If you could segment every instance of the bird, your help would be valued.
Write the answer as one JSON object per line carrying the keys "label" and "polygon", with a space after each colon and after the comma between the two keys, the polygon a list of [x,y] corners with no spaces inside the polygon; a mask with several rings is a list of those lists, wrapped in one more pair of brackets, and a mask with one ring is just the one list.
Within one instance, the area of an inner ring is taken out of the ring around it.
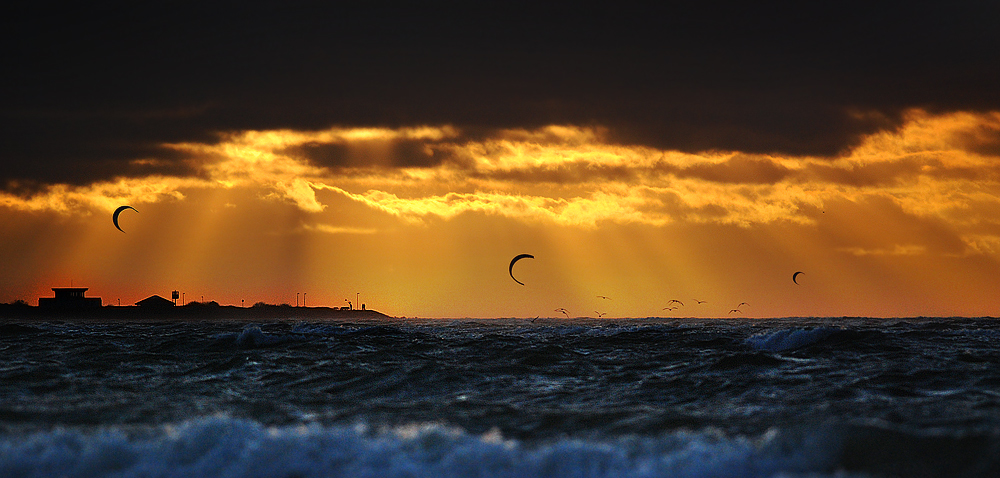
{"label": "bird", "polygon": [[736,313],[742,313],[742,311],[738,309],[731,309],[729,312],[729,314]]}
{"label": "bird", "polygon": [[568,311],[564,308],[558,308],[554,310],[562,313],[568,318]]}
{"label": "bird", "polygon": [[702,304],[708,302],[706,301],[696,299],[692,299],[695,300],[698,304]]}
{"label": "bird", "polygon": [[598,318],[604,317],[602,316],[605,315],[605,313],[600,312],[596,311],[595,312],[598,316]]}
{"label": "bird", "polygon": [[671,310],[675,310],[679,307],[664,307],[663,310],[668,310],[673,311]]}
{"label": "bird", "polygon": [[749,304],[745,302],[741,302],[737,307],[737,309],[742,306],[745,305],[749,306],[751,304]]}
{"label": "bird", "polygon": [[675,299],[673,299],[669,301],[668,304],[675,303],[677,303],[681,305],[682,306],[684,305],[683,302],[680,301]]}
{"label": "bird", "polygon": [[611,298],[606,296],[600,295],[599,295],[596,297],[607,300],[611,300]]}

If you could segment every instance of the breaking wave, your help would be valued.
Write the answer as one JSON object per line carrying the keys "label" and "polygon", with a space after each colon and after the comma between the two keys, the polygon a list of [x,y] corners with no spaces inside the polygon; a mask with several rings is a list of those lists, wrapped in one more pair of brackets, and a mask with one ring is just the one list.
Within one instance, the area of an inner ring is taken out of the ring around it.
{"label": "breaking wave", "polygon": [[746,339],[745,344],[754,349],[770,352],[782,352],[801,348],[821,342],[840,332],[837,328],[820,327],[808,329],[786,329],[755,335]]}
{"label": "breaking wave", "polygon": [[440,425],[411,425],[376,431],[366,427],[307,425],[269,428],[256,422],[225,417],[209,417],[143,432],[102,429],[88,432],[60,430],[0,439],[0,476],[39,477],[57,476],[74,477],[112,476],[119,477],[260,477],[283,476],[310,477],[339,476],[364,477],[523,477],[536,476],[559,477],[724,477],[821,476],[846,476],[835,471],[835,457],[823,443],[786,443],[783,435],[774,431],[757,438],[727,437],[711,430],[700,432],[679,431],[656,437],[623,437],[604,440],[567,439],[533,444],[505,439],[496,430],[479,436]]}

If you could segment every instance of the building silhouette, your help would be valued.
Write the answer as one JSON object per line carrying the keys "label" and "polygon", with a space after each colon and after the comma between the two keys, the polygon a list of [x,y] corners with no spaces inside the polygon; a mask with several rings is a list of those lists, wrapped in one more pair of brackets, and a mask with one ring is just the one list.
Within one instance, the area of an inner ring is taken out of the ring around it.
{"label": "building silhouette", "polygon": [[63,288],[52,288],[56,297],[47,297],[39,298],[38,303],[39,307],[69,309],[98,308],[102,306],[102,300],[98,297],[85,297],[85,292],[88,288],[73,287]]}
{"label": "building silhouette", "polygon": [[150,308],[163,308],[172,307],[175,305],[173,301],[162,297],[158,295],[153,295],[134,304],[141,307]]}

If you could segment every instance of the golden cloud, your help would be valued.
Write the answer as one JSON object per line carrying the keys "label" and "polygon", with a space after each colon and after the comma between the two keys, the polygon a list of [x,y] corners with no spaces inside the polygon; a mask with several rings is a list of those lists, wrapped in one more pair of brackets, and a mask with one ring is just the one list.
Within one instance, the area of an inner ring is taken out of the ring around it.
{"label": "golden cloud", "polygon": [[[760,155],[716,151],[694,154],[609,143],[604,129],[558,125],[531,130],[502,130],[470,136],[451,126],[426,126],[407,128],[335,128],[319,131],[248,131],[222,136],[216,144],[184,143],[165,145],[187,156],[199,173],[194,179],[155,176],[74,187],[56,184],[34,197],[0,196],[0,204],[15,209],[68,211],[88,208],[106,210],[121,204],[183,199],[187,188],[241,188],[258,191],[261,197],[284,201],[308,213],[329,213],[316,192],[328,190],[409,223],[419,223],[430,217],[449,219],[462,214],[484,214],[526,221],[592,228],[606,222],[663,225],[677,221],[750,225],[783,222],[810,224],[830,201],[862,202],[873,197],[891,200],[909,215],[938,218],[959,228],[998,221],[993,212],[1000,206],[1000,173],[997,153],[1000,142],[1000,113],[959,112],[937,115],[913,109],[899,129],[872,134],[846,154],[833,158]],[[350,160],[318,162],[302,148],[321,149],[333,145]],[[392,158],[400,154],[424,155],[435,160],[423,162]],[[981,240],[967,240],[981,250],[988,248]]]}
{"label": "golden cloud", "polygon": [[898,244],[893,247],[886,249],[869,249],[858,247],[840,248],[841,251],[858,256],[896,256],[917,255],[925,253],[927,248],[924,246],[912,244]]}
{"label": "golden cloud", "polygon": [[362,234],[360,235],[374,234],[378,232],[378,230],[374,228],[346,227],[342,226],[335,226],[327,224],[320,224],[312,225],[306,224],[308,225],[303,225],[303,229],[307,231],[315,231],[330,234]]}
{"label": "golden cloud", "polygon": [[75,187],[59,184],[49,186],[41,192],[28,197],[21,197],[9,194],[0,194],[0,205],[14,210],[31,211],[51,211],[65,214],[98,210],[110,211],[124,204],[138,204],[160,202],[168,200],[184,200],[183,189],[210,187],[206,182],[195,178],[182,178],[154,176],[143,178],[122,179],[112,182],[100,182],[85,186]]}

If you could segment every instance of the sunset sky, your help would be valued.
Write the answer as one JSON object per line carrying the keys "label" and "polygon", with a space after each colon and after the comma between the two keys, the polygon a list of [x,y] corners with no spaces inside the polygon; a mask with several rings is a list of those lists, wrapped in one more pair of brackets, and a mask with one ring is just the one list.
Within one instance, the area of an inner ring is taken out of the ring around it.
{"label": "sunset sky", "polygon": [[[8,9],[3,19],[3,101],[0,105],[0,303],[51,296],[51,287],[82,286],[109,304],[132,304],[150,295],[182,291],[188,301],[290,303],[304,293],[308,305],[340,306],[356,299],[388,315],[432,317],[562,317],[560,307],[573,316],[640,317],[726,317],[742,301],[742,316],[1000,316],[1000,86],[1000,7],[975,3],[836,3],[816,5],[704,2],[645,8],[504,2],[457,5],[293,3],[261,7],[237,3],[137,5],[133,2],[60,10],[53,4]],[[514,268],[521,286],[508,276],[508,262],[519,253],[534,254]],[[121,204],[136,208],[121,214],[121,233],[110,215]],[[663,310],[673,298],[685,303],[675,311]]]}

